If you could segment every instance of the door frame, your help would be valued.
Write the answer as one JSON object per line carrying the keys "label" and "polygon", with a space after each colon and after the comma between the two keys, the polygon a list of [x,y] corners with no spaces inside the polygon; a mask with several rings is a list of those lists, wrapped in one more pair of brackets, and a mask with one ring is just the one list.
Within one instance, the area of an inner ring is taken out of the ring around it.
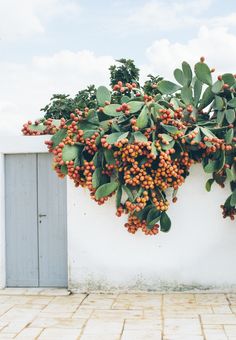
{"label": "door frame", "polygon": [[[13,154],[36,153],[48,153],[47,147],[44,142],[52,137],[48,135],[38,136],[23,136],[10,136],[0,137],[0,289],[6,288],[6,250],[5,227],[6,229],[5,220],[5,154]],[[68,222],[67,225],[67,279],[68,277],[67,288],[69,284],[69,262],[68,239]]]}

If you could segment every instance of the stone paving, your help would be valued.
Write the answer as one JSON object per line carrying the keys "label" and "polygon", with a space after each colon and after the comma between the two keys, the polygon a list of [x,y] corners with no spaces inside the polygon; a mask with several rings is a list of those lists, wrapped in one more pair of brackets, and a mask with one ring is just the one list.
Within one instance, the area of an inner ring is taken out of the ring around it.
{"label": "stone paving", "polygon": [[183,340],[236,340],[236,293],[163,293],[77,294],[68,295],[66,291],[54,290],[6,290],[0,291],[0,339],[61,339],[71,340],[75,339],[88,340]]}

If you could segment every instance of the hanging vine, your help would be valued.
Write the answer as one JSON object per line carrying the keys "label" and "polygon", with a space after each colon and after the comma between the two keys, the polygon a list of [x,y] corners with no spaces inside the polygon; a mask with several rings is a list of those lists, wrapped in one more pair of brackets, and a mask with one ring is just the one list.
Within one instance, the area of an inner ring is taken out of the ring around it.
{"label": "hanging vine", "polygon": [[[212,72],[202,57],[193,70],[187,62],[183,62],[181,68],[174,70],[175,83],[151,75],[142,88],[138,82],[138,70],[130,63],[130,73],[126,73],[126,84],[121,80],[115,82],[111,81],[112,91],[103,86],[97,88],[91,87],[77,96],[78,102],[70,101],[67,96],[53,98],[53,103],[45,108],[46,114],[45,118],[32,123],[25,124],[22,131],[26,135],[53,134],[52,139],[46,142],[50,152],[54,154],[54,168],[59,177],[69,176],[76,185],[88,188],[92,199],[99,204],[105,203],[111,196],[116,195],[117,216],[128,213],[128,220],[125,226],[129,232],[134,233],[140,228],[146,235],[154,235],[160,231],[167,232],[171,228],[171,222],[167,212],[169,205],[167,190],[172,190],[172,201],[177,202],[177,191],[189,174],[190,167],[195,163],[201,163],[205,172],[211,176],[206,184],[206,190],[210,191],[214,182],[223,187],[228,183],[232,192],[222,206],[223,217],[229,217],[234,220],[236,212],[236,135],[235,121],[236,97],[236,80],[234,75],[230,73],[219,75],[215,81],[212,80]],[[69,101],[69,107],[74,109],[72,113],[59,116],[61,100]],[[110,70],[117,76],[119,70],[112,66]]]}

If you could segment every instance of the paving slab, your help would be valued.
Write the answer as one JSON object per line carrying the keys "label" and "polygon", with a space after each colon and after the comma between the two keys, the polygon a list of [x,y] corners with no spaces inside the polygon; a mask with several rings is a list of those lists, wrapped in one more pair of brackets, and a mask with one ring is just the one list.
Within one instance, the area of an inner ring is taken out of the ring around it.
{"label": "paving slab", "polygon": [[186,293],[152,293],[138,292],[134,293],[72,294],[65,290],[57,289],[5,289],[0,292],[0,339],[33,339],[100,340],[208,340],[236,340],[236,294],[231,292],[207,293],[194,292]]}

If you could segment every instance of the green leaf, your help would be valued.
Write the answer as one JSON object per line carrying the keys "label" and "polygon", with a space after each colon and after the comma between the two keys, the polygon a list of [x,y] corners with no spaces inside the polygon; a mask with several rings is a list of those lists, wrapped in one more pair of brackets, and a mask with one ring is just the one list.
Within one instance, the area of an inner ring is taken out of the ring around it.
{"label": "green leaf", "polygon": [[235,97],[229,101],[228,104],[230,107],[236,108],[236,97]]}
{"label": "green leaf", "polygon": [[67,175],[68,173],[68,169],[66,165],[64,165],[66,164],[62,165],[60,169],[62,174]]}
{"label": "green leaf", "polygon": [[170,125],[168,125],[161,123],[161,125],[164,129],[170,133],[175,134],[179,132],[178,128],[174,126]]}
{"label": "green leaf", "polygon": [[154,207],[150,210],[149,210],[146,221],[147,221],[147,225],[149,226],[153,226],[160,220],[161,216],[161,212]]}
{"label": "green leaf", "polygon": [[215,181],[218,185],[222,185],[225,181],[226,180],[226,176],[221,173],[221,174],[217,172],[214,172],[213,175],[213,177]]}
{"label": "green leaf", "polygon": [[196,75],[199,80],[208,85],[212,85],[212,77],[211,72],[207,64],[200,62],[196,64],[195,65],[194,70]]}
{"label": "green leaf", "polygon": [[129,97],[125,95],[123,95],[121,99],[121,104],[126,103],[129,101],[130,101],[130,97]]}
{"label": "green leaf", "polygon": [[235,129],[231,128],[228,130],[227,131],[225,135],[225,141],[228,145],[229,144],[231,143],[234,136],[234,130]]}
{"label": "green leaf", "polygon": [[202,98],[200,102],[199,109],[200,110],[204,109],[206,107],[213,101],[214,97],[214,95],[211,90],[211,89],[210,85],[204,92]]}
{"label": "green leaf", "polygon": [[145,205],[145,208],[138,212],[135,212],[134,215],[138,217],[140,221],[141,220],[146,219],[147,215],[149,211],[152,207],[151,205],[147,205],[146,207]]}
{"label": "green leaf", "polygon": [[174,76],[176,80],[179,84],[184,85],[184,76],[182,70],[177,68],[177,69],[174,70]]}
{"label": "green leaf", "polygon": [[116,123],[118,122],[113,121],[112,124],[111,128],[112,126],[112,130],[115,130],[119,132],[121,131],[120,128],[120,126]]}
{"label": "green leaf", "polygon": [[92,176],[92,184],[93,188],[97,189],[101,183],[102,169],[103,168],[96,168]]}
{"label": "green leaf", "polygon": [[84,139],[89,138],[94,135],[94,132],[95,134],[96,130],[85,130],[83,136]]}
{"label": "green leaf", "polygon": [[134,197],[131,191],[127,186],[128,185],[122,185],[122,189],[124,190],[128,197],[131,202],[135,201],[134,200]]}
{"label": "green leaf", "polygon": [[134,138],[136,142],[147,142],[148,140],[146,136],[142,133],[139,131],[133,133],[134,137]]}
{"label": "green leaf", "polygon": [[52,136],[51,140],[53,143],[53,147],[54,147],[58,146],[67,135],[67,130],[63,128],[59,130],[58,130],[55,135]]}
{"label": "green leaf", "polygon": [[225,152],[223,151],[221,151],[220,156],[217,160],[209,160],[209,161],[204,167],[204,171],[207,173],[219,172],[224,166],[225,164]]}
{"label": "green leaf", "polygon": [[121,203],[122,195],[122,187],[123,186],[119,185],[117,190],[116,199],[116,208],[119,208]]}
{"label": "green leaf", "polygon": [[110,102],[111,100],[111,94],[109,90],[104,86],[99,86],[96,93],[96,96],[98,103],[99,106],[104,106],[106,101]]}
{"label": "green leaf", "polygon": [[166,212],[162,212],[160,220],[161,230],[161,231],[166,232],[168,232],[170,230],[171,226],[171,221],[169,217]]}
{"label": "green leaf", "polygon": [[70,161],[75,159],[78,155],[79,149],[77,146],[73,145],[66,145],[63,147],[62,154],[62,160],[66,162],[66,161]]}
{"label": "green leaf", "polygon": [[202,85],[203,85],[201,81],[196,78],[195,77],[194,88],[194,105],[197,106],[199,102],[201,95],[202,89]]}
{"label": "green leaf", "polygon": [[207,173],[213,173],[213,172],[217,171],[217,162],[215,159],[214,161],[210,160],[209,161],[205,167],[204,166],[204,171]]}
{"label": "green leaf", "polygon": [[134,200],[135,200],[142,195],[142,194],[144,190],[144,188],[140,187],[134,196]]}
{"label": "green leaf", "polygon": [[155,156],[157,156],[157,150],[155,145],[155,141],[153,141],[151,146],[152,150],[151,148],[151,153]]}
{"label": "green leaf", "polygon": [[169,142],[173,140],[173,137],[167,134],[160,134],[161,138],[162,139],[166,142]]}
{"label": "green leaf", "polygon": [[229,208],[231,207],[230,200],[232,195],[230,195],[226,200],[224,203],[224,207]]}
{"label": "green leaf", "polygon": [[96,152],[92,160],[96,168],[97,167],[101,167],[103,160],[104,154],[103,156],[103,152],[102,150],[98,150],[100,151]]}
{"label": "green leaf", "polygon": [[236,204],[236,189],[235,189],[232,194],[231,197],[230,202],[230,204],[233,208]]}
{"label": "green leaf", "polygon": [[227,73],[222,75],[222,80],[223,78],[224,83],[228,84],[230,87],[234,85],[235,84],[235,80],[234,75],[230,73]]}
{"label": "green leaf", "polygon": [[170,103],[170,104],[174,105],[172,106],[174,110],[178,109],[180,106],[179,100],[176,98],[171,98]]}
{"label": "green leaf", "polygon": [[225,163],[225,151],[221,151],[221,154],[219,160],[218,158],[217,167],[217,172],[219,172],[224,167]]}
{"label": "green leaf", "polygon": [[99,125],[99,121],[97,112],[93,109],[91,109],[88,111],[87,120],[87,121],[93,124]]}
{"label": "green leaf", "polygon": [[192,71],[190,65],[186,62],[185,61],[182,63],[182,67],[184,78],[184,83],[187,87],[190,86],[190,85],[192,81]]}
{"label": "green leaf", "polygon": [[81,160],[82,157],[77,156],[74,161],[74,166],[76,167],[77,166],[81,166],[82,164],[82,158]]}
{"label": "green leaf", "polygon": [[225,111],[226,119],[230,125],[231,124],[235,121],[235,111],[233,109],[229,109]]}
{"label": "green leaf", "polygon": [[218,125],[222,125],[225,115],[224,111],[218,111],[217,114],[217,123]]}
{"label": "green leaf", "polygon": [[108,136],[106,139],[106,140],[108,144],[112,144],[116,143],[119,137],[123,135],[123,132],[115,132],[109,135]]}
{"label": "green leaf", "polygon": [[232,170],[228,168],[226,168],[226,175],[228,180],[230,181],[234,181],[235,179],[234,174]]}
{"label": "green leaf", "polygon": [[208,192],[212,191],[211,190],[212,184],[214,183],[214,179],[211,178],[209,179],[208,180],[206,183],[205,187]]}
{"label": "green leaf", "polygon": [[215,109],[218,110],[222,110],[224,106],[224,102],[222,98],[219,96],[215,96],[214,105]]}
{"label": "green leaf", "polygon": [[117,140],[118,142],[126,138],[127,138],[127,137],[129,133],[130,132],[124,132],[126,133],[121,133],[123,134],[119,136]]}
{"label": "green leaf", "polygon": [[116,160],[115,160],[113,151],[108,149],[104,149],[104,155],[105,159],[108,164],[115,164]]}
{"label": "green leaf", "polygon": [[47,127],[43,124],[41,123],[37,125],[36,124],[32,124],[27,127],[32,131],[43,132],[46,128]]}
{"label": "green leaf", "polygon": [[95,143],[98,147],[99,143],[100,145],[101,139],[103,136],[105,132],[104,131],[100,131],[102,132],[95,138]]}
{"label": "green leaf", "polygon": [[56,126],[58,129],[61,123],[61,120],[59,119],[53,119],[52,124]]}
{"label": "green leaf", "polygon": [[103,111],[106,115],[110,116],[115,117],[122,115],[122,112],[117,112],[116,109],[117,109],[121,106],[118,104],[108,104],[110,105],[106,105],[103,109]]}
{"label": "green leaf", "polygon": [[87,121],[83,121],[79,123],[79,128],[85,131],[86,130],[88,130],[97,129],[97,125],[90,123]]}
{"label": "green leaf", "polygon": [[117,188],[118,187],[118,183],[114,181],[107,183],[100,186],[96,191],[95,196],[97,200],[98,200],[109,195],[114,192]]}
{"label": "green leaf", "polygon": [[143,107],[144,103],[145,102],[135,101],[130,101],[128,104],[129,109],[130,113],[135,113],[139,111]]}
{"label": "green leaf", "polygon": [[188,105],[192,103],[193,103],[192,92],[192,88],[185,86],[181,89],[181,97],[185,104]]}
{"label": "green leaf", "polygon": [[163,94],[171,94],[176,92],[177,91],[181,88],[179,85],[175,84],[172,82],[164,80],[161,80],[157,85],[158,90]]}
{"label": "green leaf", "polygon": [[216,94],[217,94],[222,91],[222,86],[223,88],[224,82],[222,80],[218,80],[213,84],[212,88],[212,92]]}
{"label": "green leaf", "polygon": [[200,128],[204,135],[210,138],[216,138],[216,137],[209,129],[204,127],[200,127]]}
{"label": "green leaf", "polygon": [[198,133],[197,134],[193,139],[193,141],[198,142],[196,143],[200,143],[202,139],[201,132],[199,128],[197,128],[194,130]]}
{"label": "green leaf", "polygon": [[103,130],[105,132],[107,132],[110,128],[111,124],[110,126],[110,119],[105,120],[101,121],[100,122],[99,124],[100,126]]}
{"label": "green leaf", "polygon": [[163,151],[164,149],[166,151],[174,147],[175,143],[175,140],[170,141],[172,142],[168,142],[170,143],[166,145],[166,144],[161,143],[161,147]]}
{"label": "green leaf", "polygon": [[146,127],[148,124],[148,109],[146,105],[142,108],[142,110],[139,115],[136,122],[137,127],[141,129]]}

